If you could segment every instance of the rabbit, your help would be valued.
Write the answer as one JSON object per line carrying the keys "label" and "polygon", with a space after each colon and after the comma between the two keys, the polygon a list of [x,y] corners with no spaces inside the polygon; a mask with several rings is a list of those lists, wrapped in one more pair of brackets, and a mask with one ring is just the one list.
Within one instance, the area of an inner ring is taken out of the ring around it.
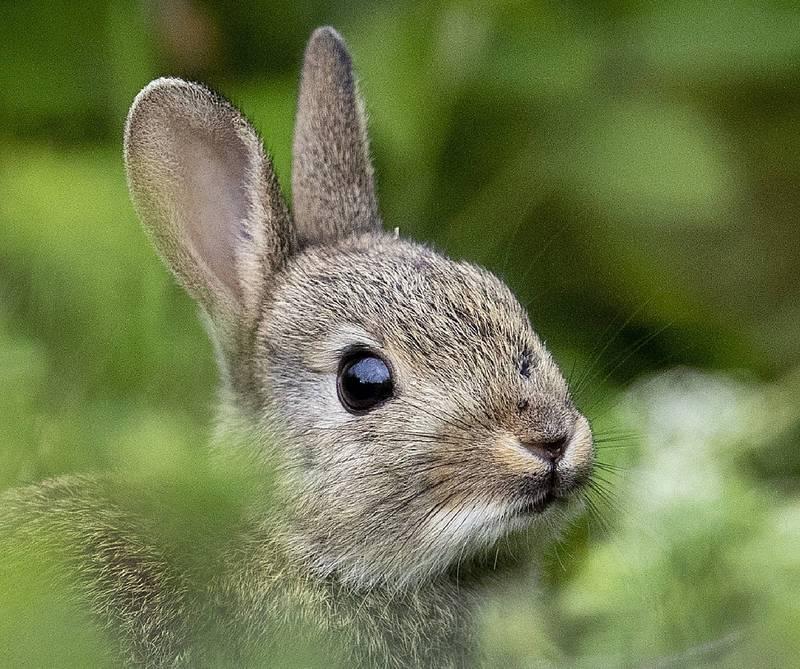
{"label": "rabbit", "polygon": [[247,665],[247,644],[270,643],[283,624],[333,639],[331,662],[346,666],[474,666],[480,661],[473,626],[484,578],[494,573],[502,540],[525,532],[542,541],[581,509],[581,493],[592,476],[594,448],[589,421],[574,405],[566,381],[511,290],[492,273],[382,229],[366,132],[365,114],[346,44],[334,29],[323,26],[310,36],[302,68],[293,151],[291,212],[256,130],[230,102],[201,85],[175,78],[155,79],[135,97],[125,125],[124,156],[132,202],[158,253],[200,307],[218,358],[221,380],[220,433],[237,434],[235,446],[220,440],[217,459],[247,457],[255,472],[274,470],[272,501],[248,500],[248,523],[202,587],[213,604],[201,612],[190,599],[190,577],[175,570],[155,545],[148,524],[120,507],[100,481],[85,476],[56,479],[6,496],[2,522],[22,530],[57,522],[66,546],[79,544],[93,611],[118,631],[126,661],[133,666],[199,666],[211,656],[191,644],[191,626],[221,630],[213,638],[230,641],[226,663]]}

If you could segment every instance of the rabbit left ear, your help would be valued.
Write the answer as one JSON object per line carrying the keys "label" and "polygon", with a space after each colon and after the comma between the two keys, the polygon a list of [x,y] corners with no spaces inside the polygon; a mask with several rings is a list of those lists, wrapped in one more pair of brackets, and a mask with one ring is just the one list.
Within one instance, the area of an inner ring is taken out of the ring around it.
{"label": "rabbit left ear", "polygon": [[324,26],[313,33],[306,48],[300,88],[293,151],[292,189],[294,218],[300,243],[326,243],[353,234],[381,229],[375,194],[373,170],[370,160],[363,104],[358,93],[350,56],[342,39],[334,29]]}
{"label": "rabbit left ear", "polygon": [[236,338],[247,332],[257,316],[260,303],[271,284],[272,275],[281,268],[295,247],[294,231],[270,161],[264,153],[260,139],[243,115],[224,99],[200,85],[178,79],[165,78],[154,81],[139,94],[130,109],[125,131],[125,161],[132,199],[144,225],[176,277],[209,314],[224,347],[230,349]]}

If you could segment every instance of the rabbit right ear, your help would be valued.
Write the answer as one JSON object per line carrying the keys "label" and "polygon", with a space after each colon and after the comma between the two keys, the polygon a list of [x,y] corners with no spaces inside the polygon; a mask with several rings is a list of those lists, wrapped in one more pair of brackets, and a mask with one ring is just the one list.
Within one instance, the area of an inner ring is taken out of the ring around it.
{"label": "rabbit right ear", "polygon": [[202,86],[178,79],[160,78],[141,91],[130,109],[125,130],[125,161],[132,199],[141,219],[167,263],[191,295],[200,302],[210,316],[224,349],[235,347],[235,339],[255,321],[271,275],[280,269],[295,247],[293,228],[271,164],[265,154],[259,137],[241,113],[228,102]]}
{"label": "rabbit right ear", "polygon": [[381,229],[374,188],[373,169],[370,161],[363,104],[358,93],[350,56],[342,39],[333,28],[323,27],[314,31],[306,48],[299,94],[293,151],[292,191],[294,217],[301,243],[331,242],[347,235]]}

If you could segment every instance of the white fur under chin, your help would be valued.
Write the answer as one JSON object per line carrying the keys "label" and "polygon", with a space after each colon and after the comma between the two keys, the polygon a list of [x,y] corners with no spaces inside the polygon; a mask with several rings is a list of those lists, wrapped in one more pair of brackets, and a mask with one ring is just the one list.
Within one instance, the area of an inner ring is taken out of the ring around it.
{"label": "white fur under chin", "polygon": [[554,529],[560,525],[565,515],[565,509],[552,507],[538,513],[519,513],[516,504],[480,501],[457,509],[439,510],[428,520],[422,532],[424,537],[421,544],[425,548],[414,557],[419,559],[424,556],[428,561],[427,569],[421,565],[423,573],[437,573],[452,565],[456,565],[478,551],[491,548],[504,538],[520,531],[540,532],[550,538]]}
{"label": "white fur under chin", "polygon": [[515,525],[522,527],[530,523],[530,519],[510,516],[509,504],[500,504],[496,502],[478,502],[460,508],[439,510],[430,517],[422,531],[424,545],[430,545],[448,564],[467,548],[478,548],[490,545],[510,531],[517,528],[510,526]]}
{"label": "white fur under chin", "polygon": [[341,583],[357,589],[369,589],[374,587],[387,586],[398,591],[408,588],[413,588],[439,576],[452,567],[456,567],[481,550],[491,549],[509,535],[523,531],[535,532],[538,538],[552,540],[555,528],[562,527],[566,509],[552,507],[540,513],[518,513],[516,505],[500,502],[478,501],[464,506],[438,510],[427,520],[413,541],[409,541],[400,551],[406,554],[361,556],[329,561],[318,557],[313,561],[316,572],[327,577],[335,572]]}

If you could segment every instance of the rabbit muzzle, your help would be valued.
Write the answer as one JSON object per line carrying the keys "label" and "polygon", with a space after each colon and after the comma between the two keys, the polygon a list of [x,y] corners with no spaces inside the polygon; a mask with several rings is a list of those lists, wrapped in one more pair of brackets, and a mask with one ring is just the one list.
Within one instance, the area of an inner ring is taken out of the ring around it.
{"label": "rabbit muzzle", "polygon": [[580,413],[575,420],[573,427],[548,437],[533,439],[519,438],[519,444],[522,449],[533,457],[530,473],[523,476],[520,486],[520,513],[542,513],[553,504],[568,499],[585,485],[590,478],[594,459],[594,446],[588,422]]}

